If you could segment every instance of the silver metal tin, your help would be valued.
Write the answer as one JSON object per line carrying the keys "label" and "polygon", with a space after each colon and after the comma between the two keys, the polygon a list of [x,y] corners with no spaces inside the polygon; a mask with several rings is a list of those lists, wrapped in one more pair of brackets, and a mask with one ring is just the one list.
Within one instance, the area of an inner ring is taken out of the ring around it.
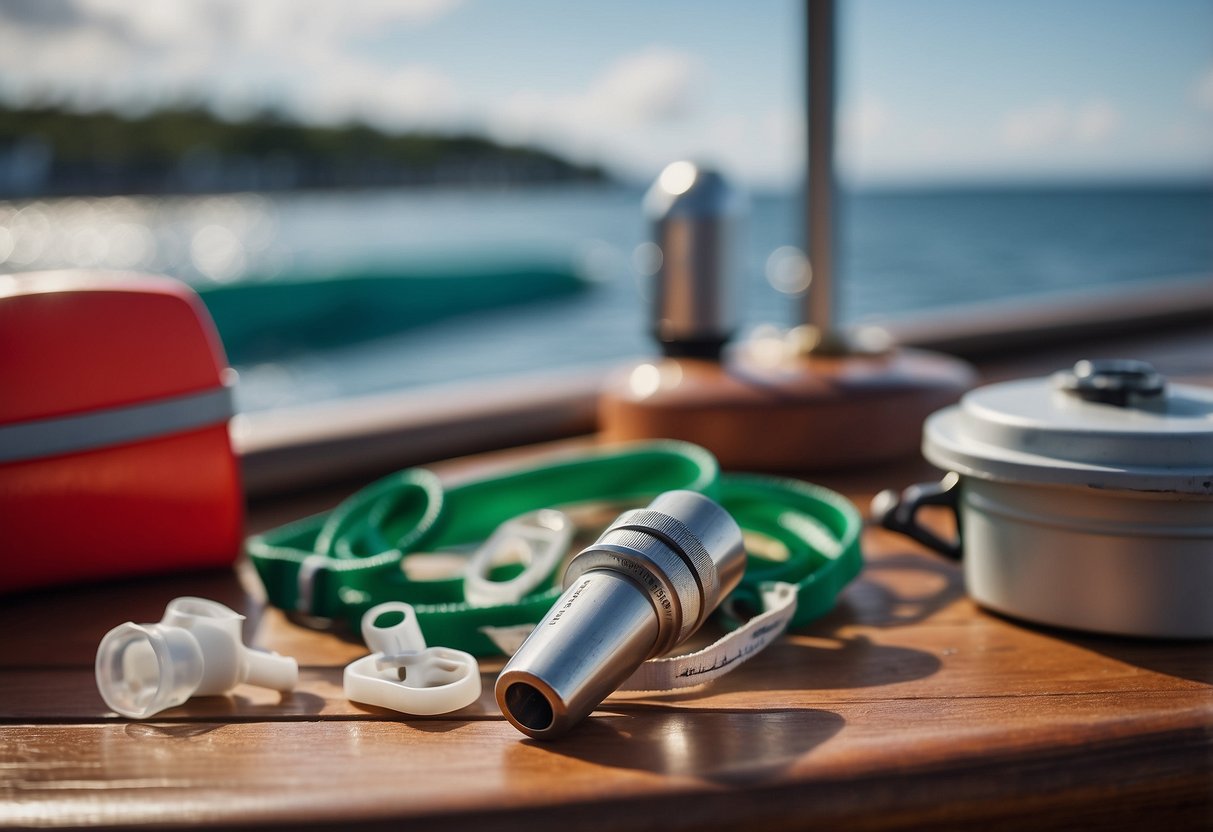
{"label": "silver metal tin", "polygon": [[[959,404],[931,415],[924,428],[923,453],[931,463],[955,473],[943,488],[917,486],[898,498],[885,493],[873,504],[884,523],[937,548],[963,553],[966,586],[974,599],[988,608],[1038,623],[1111,634],[1168,638],[1213,638],[1213,389],[1168,383],[1141,362],[1082,362],[1052,377],[994,384],[969,392]],[[913,520],[918,504],[951,504],[956,510],[961,539],[955,543],[937,540]]]}

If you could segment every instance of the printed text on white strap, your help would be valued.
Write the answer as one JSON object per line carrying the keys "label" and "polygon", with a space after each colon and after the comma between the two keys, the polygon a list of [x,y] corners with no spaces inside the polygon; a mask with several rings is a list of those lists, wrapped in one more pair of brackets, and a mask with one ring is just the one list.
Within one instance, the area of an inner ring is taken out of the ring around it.
{"label": "printed text on white strap", "polygon": [[[644,663],[619,687],[619,691],[664,691],[698,686],[723,676],[761,651],[785,631],[796,610],[797,590],[793,584],[778,582],[763,587],[764,611],[708,646],[691,654],[652,659]],[[533,623],[509,627],[484,627],[480,630],[503,652],[510,656],[517,651],[533,628]]]}

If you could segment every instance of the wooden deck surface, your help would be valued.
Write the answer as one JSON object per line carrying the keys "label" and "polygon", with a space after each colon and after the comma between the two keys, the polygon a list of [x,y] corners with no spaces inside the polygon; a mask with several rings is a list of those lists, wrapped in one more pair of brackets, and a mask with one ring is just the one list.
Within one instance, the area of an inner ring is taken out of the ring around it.
{"label": "wooden deck surface", "polygon": [[[341,667],[366,651],[347,637],[302,629],[261,604],[248,568],[6,597],[0,609],[0,826],[250,826],[523,829],[895,828],[970,825],[988,829],[1132,827],[1158,829],[1213,828],[1213,644],[1104,638],[1031,627],[980,610],[965,595],[958,567],[880,529],[864,533],[868,566],[831,615],[782,641],[709,688],[674,695],[610,699],[593,718],[563,741],[546,744],[525,739],[499,715],[490,692],[501,660],[483,665],[484,694],[477,705],[448,717],[414,718],[348,702],[341,691]],[[289,696],[243,687],[230,697],[195,700],[143,723],[109,714],[94,686],[92,663],[100,636],[121,621],[158,621],[168,599],[187,594],[214,598],[246,613],[250,642],[298,658],[302,684]],[[876,490],[930,477],[925,464],[910,464],[814,479],[845,491],[863,508]],[[253,507],[254,530],[324,507],[342,496],[336,491]],[[1186,352],[1187,376],[1213,379],[1208,359]],[[474,459],[438,467],[455,478],[490,462]],[[1023,369],[1008,363],[993,376]]]}

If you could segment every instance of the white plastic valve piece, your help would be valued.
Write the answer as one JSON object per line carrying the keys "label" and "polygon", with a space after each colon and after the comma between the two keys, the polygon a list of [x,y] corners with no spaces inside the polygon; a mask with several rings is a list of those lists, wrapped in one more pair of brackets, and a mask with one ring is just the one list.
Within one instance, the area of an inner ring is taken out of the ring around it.
{"label": "white plastic valve piece", "polygon": [[427,647],[412,605],[401,602],[387,602],[370,609],[362,618],[362,634],[372,654],[357,660],[345,668],[343,681],[346,697],[352,701],[373,705],[415,715],[437,715],[461,709],[477,701],[481,693],[481,679],[477,660],[468,653],[444,647]]}
{"label": "white plastic valve piece", "polygon": [[[465,600],[474,607],[516,603],[551,577],[566,554],[573,539],[575,528],[570,518],[563,512],[553,509],[540,509],[513,518],[500,525],[469,560],[464,571]],[[524,565],[523,571],[507,581],[493,581],[488,577],[494,561],[515,555]]]}
{"label": "white plastic valve piece", "polygon": [[140,720],[181,704],[192,697],[226,694],[241,682],[284,692],[292,691],[298,683],[298,668],[295,659],[245,647],[241,632],[244,616],[217,602],[195,597],[179,597],[169,603],[160,624],[124,623],[108,632],[99,645],[95,665],[96,683],[105,702],[115,713]]}

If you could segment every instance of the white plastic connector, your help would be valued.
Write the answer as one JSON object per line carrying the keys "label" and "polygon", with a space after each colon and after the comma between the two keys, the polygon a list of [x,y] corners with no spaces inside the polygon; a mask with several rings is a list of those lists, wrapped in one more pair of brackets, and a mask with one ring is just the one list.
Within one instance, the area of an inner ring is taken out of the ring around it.
{"label": "white plastic connector", "polygon": [[[362,634],[372,654],[357,660],[345,668],[343,679],[345,694],[350,700],[416,715],[436,715],[458,710],[475,702],[482,694],[478,661],[468,653],[444,647],[427,647],[412,606],[402,602],[387,602],[370,609],[362,618]],[[382,625],[378,621],[398,619]]]}
{"label": "white plastic connector", "polygon": [[118,714],[140,720],[181,704],[195,696],[221,695],[244,683],[286,692],[294,689],[298,682],[298,668],[295,659],[248,648],[243,643],[241,630],[244,616],[217,602],[195,597],[181,597],[169,602],[160,624],[125,623],[109,631],[99,645],[95,666],[97,686],[106,704]]}
{"label": "white plastic connector", "polygon": [[[562,512],[554,509],[542,509],[518,516],[501,524],[469,560],[464,571],[464,589],[466,602],[474,606],[488,606],[516,603],[549,578],[566,555],[574,536],[575,528],[570,518]],[[523,571],[508,581],[494,581],[487,577],[494,561],[515,555],[524,565]]]}

